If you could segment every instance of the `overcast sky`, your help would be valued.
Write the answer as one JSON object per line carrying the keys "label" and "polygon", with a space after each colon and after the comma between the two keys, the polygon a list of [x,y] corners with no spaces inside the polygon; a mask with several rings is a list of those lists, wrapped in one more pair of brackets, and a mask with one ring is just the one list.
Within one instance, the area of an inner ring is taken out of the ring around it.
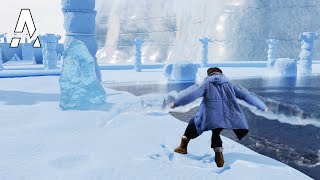
{"label": "overcast sky", "polygon": [[63,15],[61,11],[61,0],[1,0],[0,21],[0,33],[8,33],[8,39],[13,35],[14,31],[19,15],[21,9],[31,9],[32,14],[34,19],[37,30],[35,34],[36,35],[47,33],[52,33],[57,34],[64,35],[65,32],[63,26]]}

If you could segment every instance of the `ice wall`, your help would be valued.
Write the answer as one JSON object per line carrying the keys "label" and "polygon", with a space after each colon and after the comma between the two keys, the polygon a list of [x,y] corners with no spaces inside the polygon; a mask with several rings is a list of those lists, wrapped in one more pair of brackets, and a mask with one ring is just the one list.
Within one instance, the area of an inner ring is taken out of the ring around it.
{"label": "ice wall", "polygon": [[[98,12],[98,29],[108,29],[105,46],[98,53],[98,58],[102,59],[102,62],[119,63],[128,62],[132,63],[134,60],[134,39],[140,39],[145,42],[142,47],[142,62],[148,61],[155,62],[162,62],[168,59],[176,37],[176,20],[173,8],[173,0],[159,0],[155,1],[149,0],[122,0],[112,1],[111,3],[107,3],[102,0],[97,1],[99,7]],[[103,13],[108,17],[102,18],[99,14]],[[106,18],[108,20],[107,27],[104,27]],[[106,8],[102,8],[103,4]],[[109,14],[104,12],[109,11]]]}
{"label": "ice wall", "polygon": [[[116,63],[128,62],[132,63],[134,59],[134,54],[133,39],[138,38],[143,39],[145,42],[142,48],[142,62],[172,62],[188,60],[195,62],[201,62],[201,45],[197,39],[204,36],[212,39],[214,41],[208,45],[208,57],[209,63],[214,61],[245,60],[257,60],[266,61],[268,48],[267,44],[265,43],[267,39],[279,39],[279,50],[278,57],[287,57],[295,59],[299,59],[300,43],[298,42],[300,33],[309,31],[318,32],[320,28],[320,0],[288,0],[284,1],[274,0],[228,0],[224,1],[214,0],[200,0],[196,1],[190,0],[123,0],[111,1],[97,0],[98,6],[98,21],[97,26],[103,31],[107,32],[107,36],[101,36],[104,46],[99,50],[98,57],[101,62]],[[315,52],[320,52],[320,41],[315,43]],[[314,59],[320,58],[320,53],[314,53]]]}
{"label": "ice wall", "polygon": [[295,59],[299,59],[300,46],[299,39],[299,34],[305,31],[313,31],[317,32],[320,28],[320,22],[319,18],[320,12],[319,10],[320,0],[288,0],[284,1],[274,0],[243,0],[235,1],[229,1],[221,17],[224,17],[222,21],[217,23],[222,27],[217,30],[216,37],[221,44],[217,44],[212,48],[224,48],[227,53],[220,53],[217,58],[221,58],[223,60],[266,60],[267,47],[265,43],[265,39],[278,39],[279,41],[277,57],[289,57]]}

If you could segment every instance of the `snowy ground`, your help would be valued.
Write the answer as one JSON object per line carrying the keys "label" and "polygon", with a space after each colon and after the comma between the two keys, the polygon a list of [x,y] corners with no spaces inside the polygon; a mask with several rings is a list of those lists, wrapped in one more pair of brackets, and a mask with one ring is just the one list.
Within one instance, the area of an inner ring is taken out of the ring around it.
{"label": "snowy ground", "polygon": [[[223,137],[226,163],[224,168],[218,169],[214,163],[213,151],[210,147],[210,133],[206,133],[196,140],[191,142],[188,155],[173,154],[173,148],[178,145],[186,124],[166,113],[146,112],[139,109],[140,99],[128,93],[107,89],[108,108],[103,111],[62,111],[59,107],[59,92],[58,77],[32,77],[28,78],[0,79],[0,180],[46,180],[75,179],[80,180],[131,179],[181,179],[185,180],[204,179],[288,179],[292,180],[311,179],[296,170],[272,159],[258,154],[231,140]],[[109,81],[133,81],[143,76],[145,81],[159,81],[161,72],[153,71],[145,74],[128,71],[117,71],[109,72],[105,71],[102,76]],[[236,77],[238,72],[232,72],[230,68],[230,75]],[[228,73],[229,69],[224,70]]]}

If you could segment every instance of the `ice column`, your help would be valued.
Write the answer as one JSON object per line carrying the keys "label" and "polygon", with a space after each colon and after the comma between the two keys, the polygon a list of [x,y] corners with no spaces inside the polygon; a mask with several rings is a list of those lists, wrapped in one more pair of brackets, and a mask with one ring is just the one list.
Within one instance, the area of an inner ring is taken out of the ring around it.
{"label": "ice column", "polygon": [[[0,46],[0,71],[2,71],[4,69],[2,63],[3,63],[2,58],[2,51]],[[1,33],[0,38],[5,38],[5,36],[6,35],[2,34]]]}
{"label": "ice column", "polygon": [[3,63],[2,58],[2,51],[0,47],[0,71],[2,71],[4,69],[2,63]]}
{"label": "ice column", "polygon": [[96,57],[96,53],[98,48],[98,45],[95,33],[95,19],[96,15],[95,4],[95,0],[62,0],[62,9],[64,16],[64,27],[66,31],[65,50],[71,42],[75,39],[82,41],[87,47],[92,56],[95,58],[95,70],[98,78],[101,82],[101,75],[97,61]]}
{"label": "ice column", "polygon": [[43,36],[40,36],[40,39],[42,39],[43,53],[43,60],[45,69],[57,69],[57,65],[58,57],[56,49],[57,47],[58,42],[61,38],[61,36],[59,35],[51,34],[47,34]]}
{"label": "ice column", "polygon": [[310,32],[304,32],[299,35],[299,38],[301,42],[301,49],[302,49],[299,56],[300,57],[299,68],[299,74],[305,74],[303,75],[311,74],[312,72],[312,65],[313,53],[312,51],[314,47],[314,39],[315,41],[318,37],[318,33]]}
{"label": "ice column", "polygon": [[266,41],[268,45],[268,57],[267,66],[269,67],[273,66],[276,58],[276,50],[278,46],[279,40],[275,39],[269,39]]}
{"label": "ice column", "polygon": [[135,62],[134,67],[137,72],[141,72],[141,47],[144,41],[140,39],[136,39],[134,40],[135,50]]}
{"label": "ice column", "polygon": [[204,37],[200,38],[199,40],[202,44],[202,58],[201,67],[206,67],[208,62],[208,43],[211,42],[212,42],[212,40],[208,38]]}

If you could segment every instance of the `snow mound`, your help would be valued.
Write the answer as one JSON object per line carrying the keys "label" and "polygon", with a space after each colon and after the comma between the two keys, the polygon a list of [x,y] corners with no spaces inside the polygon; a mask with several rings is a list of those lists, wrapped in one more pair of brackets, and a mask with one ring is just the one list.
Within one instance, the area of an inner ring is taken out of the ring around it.
{"label": "snow mound", "polygon": [[64,63],[60,78],[60,88],[61,92],[60,107],[63,109],[91,109],[101,105],[106,105],[106,95],[105,91],[96,75],[95,70],[95,59],[91,55],[84,43],[78,40],[74,40],[67,48],[64,54]]}
{"label": "snow mound", "polygon": [[[68,180],[72,179],[81,180],[115,179],[132,180],[154,179],[164,180],[181,179],[185,180],[204,179],[239,179],[254,180],[258,179],[265,180],[276,179],[291,180],[312,179],[298,171],[284,164],[267,157],[260,155],[249,149],[227,138],[222,137],[224,144],[225,168],[217,168],[214,162],[214,153],[210,146],[211,132],[205,133],[198,138],[190,142],[188,155],[175,154],[173,150],[179,143],[181,135],[188,124],[177,120],[167,113],[144,112],[140,110],[126,111],[140,106],[140,98],[128,93],[108,89],[108,99],[107,108],[103,111],[63,111],[57,107],[59,103],[59,93],[57,77],[39,77],[37,78],[26,78],[0,79],[0,88],[6,98],[0,98],[0,117],[1,121],[0,132],[0,145],[1,149],[0,158],[0,179],[9,180],[31,179],[36,180]],[[26,80],[30,83],[21,86]],[[16,98],[19,94],[22,98]],[[40,87],[39,84],[46,84]]]}
{"label": "snow mound", "polygon": [[165,75],[169,81],[189,81],[193,82],[195,81],[198,70],[197,65],[189,62],[179,62],[177,63],[172,64],[168,64],[164,67],[164,71]]}
{"label": "snow mound", "polygon": [[297,61],[293,59],[287,58],[279,58],[275,60],[274,60],[269,68],[270,68],[272,73],[279,75],[282,77],[293,77],[297,76]]}

